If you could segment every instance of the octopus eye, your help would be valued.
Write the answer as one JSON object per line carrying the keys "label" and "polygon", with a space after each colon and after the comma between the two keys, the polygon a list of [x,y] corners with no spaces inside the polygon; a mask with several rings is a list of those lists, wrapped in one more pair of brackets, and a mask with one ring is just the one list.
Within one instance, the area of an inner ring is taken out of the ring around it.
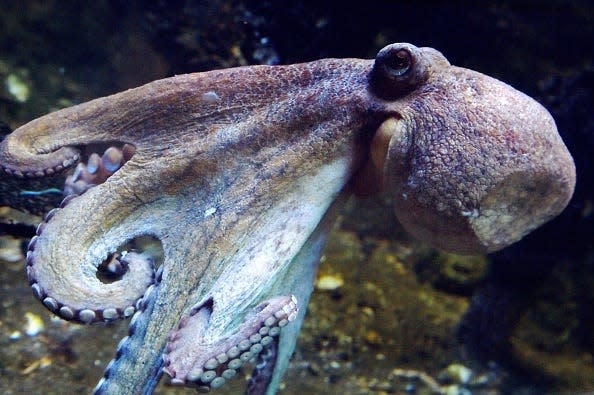
{"label": "octopus eye", "polygon": [[426,67],[419,53],[418,48],[410,44],[392,44],[382,49],[377,56],[372,69],[370,78],[371,90],[378,96],[384,99],[391,100],[401,97],[409,93],[427,79]]}
{"label": "octopus eye", "polygon": [[410,52],[404,48],[399,49],[391,49],[386,53],[382,54],[382,58],[376,59],[376,62],[381,62],[381,66],[385,69],[384,72],[393,78],[397,78],[402,76],[406,73],[411,69],[412,61],[412,57]]}

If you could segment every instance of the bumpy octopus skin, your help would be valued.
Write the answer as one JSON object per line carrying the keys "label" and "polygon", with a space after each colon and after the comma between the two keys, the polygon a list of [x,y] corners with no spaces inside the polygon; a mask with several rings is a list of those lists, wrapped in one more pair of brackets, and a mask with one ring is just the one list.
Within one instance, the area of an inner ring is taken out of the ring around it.
{"label": "bumpy octopus skin", "polygon": [[[0,167],[10,177],[42,177],[71,168],[80,160],[83,147],[113,147],[128,156],[100,178],[96,186],[79,188],[47,216],[28,247],[27,276],[35,294],[52,312],[68,320],[91,323],[133,316],[128,334],[95,390],[99,393],[151,393],[164,370],[175,384],[186,384],[204,390],[219,387],[247,361],[258,357],[261,363],[246,393],[275,393],[294,346],[310,294],[326,233],[339,206],[350,193],[369,194],[382,189],[394,199],[396,215],[409,232],[440,248],[461,253],[487,253],[507,246],[559,213],[571,197],[575,181],[575,167],[549,113],[532,99],[505,84],[477,72],[453,66],[436,50],[395,43],[381,50],[375,60],[329,59],[288,66],[255,66],[177,76],[49,114],[19,128],[0,144]],[[165,259],[157,270],[148,251],[118,252],[122,245],[147,234],[160,241]],[[104,281],[98,274],[104,262],[115,258],[119,263],[115,281]],[[111,168],[109,154],[90,167]]]}

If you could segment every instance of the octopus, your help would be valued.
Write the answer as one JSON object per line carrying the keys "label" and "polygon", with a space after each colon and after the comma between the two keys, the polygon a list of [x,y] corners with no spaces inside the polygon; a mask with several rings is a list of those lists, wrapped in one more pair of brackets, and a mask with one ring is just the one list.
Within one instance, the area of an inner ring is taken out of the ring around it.
{"label": "octopus", "polygon": [[327,233],[341,207],[350,195],[364,196],[382,192],[391,198],[397,218],[411,234],[438,248],[463,254],[484,254],[506,247],[561,212],[572,196],[576,169],[549,113],[533,99],[494,78],[453,65],[437,50],[399,42],[381,49],[375,59],[327,59],[287,66],[251,66],[176,76],[51,113],[34,120],[8,135],[0,144],[0,166],[4,177],[31,179],[50,177],[76,167],[66,183],[64,201],[45,215],[26,251],[26,274],[33,293],[50,311],[66,320],[88,324],[131,318],[128,332],[93,392],[97,394],[151,394],[164,374],[174,383],[205,391],[222,386],[250,361],[256,363],[246,394],[275,394],[294,348],[303,319]]}

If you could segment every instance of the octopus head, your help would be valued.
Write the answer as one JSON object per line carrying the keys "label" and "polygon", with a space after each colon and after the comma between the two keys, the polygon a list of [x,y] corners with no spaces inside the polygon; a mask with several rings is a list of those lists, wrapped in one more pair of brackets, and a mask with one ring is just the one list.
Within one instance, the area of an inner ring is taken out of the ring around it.
{"label": "octopus head", "polygon": [[379,52],[370,75],[370,91],[381,100],[387,115],[376,132],[371,145],[371,159],[382,180],[384,189],[392,196],[398,219],[410,233],[441,249],[464,254],[486,253],[498,250],[520,239],[529,232],[551,219],[564,209],[572,195],[575,183],[575,168],[573,160],[558,133],[552,116],[536,101],[502,82],[473,71],[453,66],[438,52],[430,48],[418,48],[408,44],[392,44]]}

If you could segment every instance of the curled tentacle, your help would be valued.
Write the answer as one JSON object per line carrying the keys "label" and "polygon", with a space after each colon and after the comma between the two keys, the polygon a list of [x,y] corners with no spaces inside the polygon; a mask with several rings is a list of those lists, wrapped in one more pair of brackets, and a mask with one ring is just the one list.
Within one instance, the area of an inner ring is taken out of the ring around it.
{"label": "curled tentacle", "polygon": [[[52,287],[56,288],[53,271],[44,270],[42,262],[48,257],[38,251],[39,240],[45,240],[45,230],[53,219],[80,194],[105,181],[118,170],[134,153],[132,146],[126,145],[121,149],[112,146],[106,150],[102,157],[92,153],[86,165],[80,164],[74,175],[67,178],[65,189],[66,197],[59,208],[53,209],[45,215],[44,219],[37,227],[36,234],[30,241],[27,252],[27,277],[35,296],[51,311],[65,320],[75,321],[87,324],[102,321],[110,321],[131,316],[137,310],[137,302],[154,281],[154,264],[150,255],[133,252],[126,252],[109,254],[104,261],[97,265],[95,276],[100,286],[113,287],[119,289],[112,296],[104,300],[78,295],[74,292],[52,292]],[[125,287],[116,283],[126,276]]]}
{"label": "curled tentacle", "polygon": [[193,309],[190,315],[182,318],[177,329],[171,334],[164,357],[165,365],[164,371],[171,376],[173,384],[184,384],[195,387],[203,391],[222,386],[226,380],[234,377],[242,366],[259,355],[263,350],[274,342],[274,338],[280,334],[280,329],[297,317],[297,302],[294,296],[281,296],[270,299],[256,307],[233,334],[213,339],[208,337],[208,329],[210,317],[212,310],[212,300]]}
{"label": "curled tentacle", "polygon": [[[78,105],[49,114],[42,118],[36,119],[22,126],[4,138],[0,144],[0,170],[9,175],[20,178],[36,178],[50,176],[71,168],[82,158],[84,153],[81,149],[98,145],[106,146],[115,144],[120,146],[126,142],[131,143],[135,141],[134,137],[120,132],[108,133],[116,128],[110,124],[110,111],[102,110],[103,117],[97,117],[94,111],[97,107]],[[105,103],[106,99],[95,99],[94,104],[98,106]],[[62,125],[56,129],[56,124]],[[125,113],[120,116],[126,117]],[[91,136],[90,131],[94,131]]]}
{"label": "curled tentacle", "polygon": [[59,173],[75,165],[80,160],[80,153],[78,149],[69,146],[61,147],[56,149],[48,139],[39,138],[35,136],[18,136],[14,133],[7,136],[0,146],[0,159],[1,164],[0,169],[5,173],[18,178],[33,178],[49,176]]}
{"label": "curled tentacle", "polygon": [[[117,260],[116,269],[110,271],[120,277],[126,276],[130,278],[124,287],[115,285],[116,290],[106,302],[101,300],[90,300],[83,295],[79,295],[74,291],[70,293],[54,293],[55,284],[53,282],[54,277],[38,267],[37,259],[43,254],[38,254],[37,247],[47,225],[61,209],[57,208],[49,212],[37,229],[37,234],[31,240],[27,250],[26,267],[28,280],[35,296],[51,311],[65,320],[74,321],[86,324],[102,321],[110,321],[131,316],[137,310],[137,302],[144,294],[147,289],[154,281],[154,267],[153,260],[148,256],[134,252],[129,252],[109,259]],[[111,284],[103,284],[107,287]]]}

